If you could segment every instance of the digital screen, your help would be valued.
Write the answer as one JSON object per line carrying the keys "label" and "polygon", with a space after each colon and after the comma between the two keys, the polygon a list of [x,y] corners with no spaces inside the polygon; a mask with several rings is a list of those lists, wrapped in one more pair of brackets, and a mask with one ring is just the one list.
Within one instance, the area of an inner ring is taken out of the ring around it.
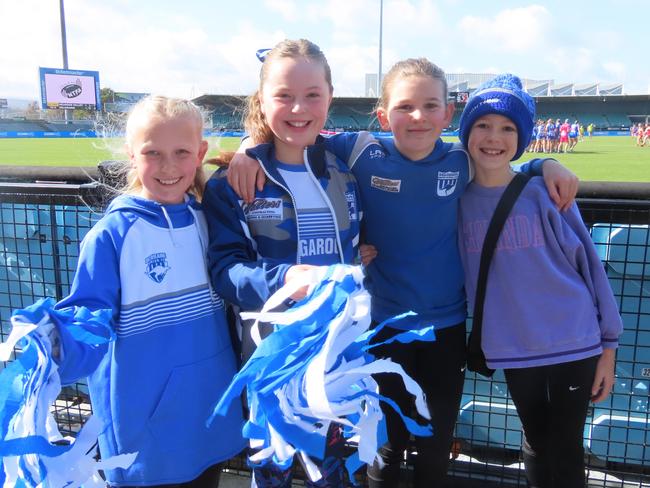
{"label": "digital screen", "polygon": [[99,81],[99,73],[95,71],[68,70],[49,68],[39,68],[41,91],[41,105],[43,109],[74,109],[81,108],[91,110],[101,110],[101,103]]}

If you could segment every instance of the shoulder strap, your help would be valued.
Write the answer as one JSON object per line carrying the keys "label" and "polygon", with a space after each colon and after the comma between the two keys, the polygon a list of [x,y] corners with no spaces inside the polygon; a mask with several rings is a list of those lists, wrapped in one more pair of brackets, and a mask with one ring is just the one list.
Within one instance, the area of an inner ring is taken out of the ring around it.
{"label": "shoulder strap", "polygon": [[499,236],[507,218],[514,204],[530,178],[530,176],[524,173],[518,172],[507,187],[501,197],[498,203],[489,225],[484,241],[481,256],[477,281],[472,323],[472,331],[470,335],[469,346],[470,351],[479,351],[481,348],[481,337],[483,313],[483,307],[485,298],[487,278],[490,264]]}

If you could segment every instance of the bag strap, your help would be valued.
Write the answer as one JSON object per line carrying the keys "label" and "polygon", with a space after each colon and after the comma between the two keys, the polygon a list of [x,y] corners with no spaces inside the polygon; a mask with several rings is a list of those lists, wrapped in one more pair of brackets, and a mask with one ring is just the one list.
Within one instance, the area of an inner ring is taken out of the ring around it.
{"label": "bag strap", "polygon": [[481,350],[481,343],[483,311],[489,267],[493,256],[500,233],[514,204],[530,178],[527,174],[518,172],[505,189],[498,203],[491,220],[484,241],[480,261],[472,323],[472,329],[469,340],[469,352],[477,352]]}

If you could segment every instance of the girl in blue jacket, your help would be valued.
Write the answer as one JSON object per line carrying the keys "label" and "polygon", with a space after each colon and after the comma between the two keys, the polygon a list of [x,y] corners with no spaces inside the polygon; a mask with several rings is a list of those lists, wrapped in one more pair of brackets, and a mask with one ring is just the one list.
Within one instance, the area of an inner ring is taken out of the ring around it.
{"label": "girl in blue jacket", "polygon": [[[317,45],[305,40],[285,40],[274,47],[265,57],[261,68],[259,89],[249,100],[248,112],[245,118],[246,129],[260,145],[249,150],[249,155],[258,161],[269,179],[249,203],[244,203],[233,190],[221,171],[208,181],[204,197],[210,240],[208,258],[212,283],[222,297],[243,311],[258,311],[273,293],[308,267],[341,263],[352,264],[357,254],[360,214],[356,182],[346,165],[327,150],[319,134],[325,123],[332,96],[330,67]],[[329,448],[320,466],[322,477],[318,482],[307,481],[308,486],[346,486],[342,458],[343,443],[337,426],[331,426]],[[268,463],[253,466],[253,487],[290,487],[292,472]],[[243,360],[247,359],[254,349],[250,333],[251,324],[244,322],[242,334]]]}
{"label": "girl in blue jacket", "polygon": [[[98,443],[102,457],[137,452],[136,460],[129,468],[109,470],[105,473],[109,486],[217,486],[220,473],[219,464],[240,452],[245,444],[241,434],[243,422],[240,406],[233,405],[227,415],[205,426],[214,406],[236,372],[236,364],[225,316],[223,302],[211,287],[206,268],[207,228],[203,212],[199,203],[204,181],[201,165],[208,143],[202,139],[202,117],[198,108],[188,101],[151,95],[133,107],[126,126],[126,143],[130,167],[127,192],[113,200],[102,219],[93,227],[82,242],[77,269],[69,295],[55,307],[62,310],[83,306],[91,310],[110,309],[113,317],[108,325],[117,339],[96,348],[77,340],[65,326],[58,329],[61,341],[60,374],[63,385],[87,376],[93,409],[106,425]],[[82,324],[92,334],[93,323]]]}

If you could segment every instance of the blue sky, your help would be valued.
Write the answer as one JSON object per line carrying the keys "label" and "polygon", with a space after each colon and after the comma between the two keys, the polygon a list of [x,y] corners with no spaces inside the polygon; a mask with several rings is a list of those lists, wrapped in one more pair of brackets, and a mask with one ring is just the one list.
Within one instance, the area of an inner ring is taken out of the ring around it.
{"label": "blue sky", "polygon": [[[69,68],[100,71],[101,85],[118,91],[159,93],[189,98],[205,94],[249,94],[255,89],[260,66],[254,54],[258,48],[269,47],[281,39],[306,37],[320,45],[331,63],[336,96],[364,96],[365,74],[378,72],[379,0],[65,0]],[[650,0],[621,3],[596,1],[535,1],[384,0],[383,71],[400,58],[426,56],[449,73],[513,72],[525,78],[552,79],[557,83],[623,83],[625,94],[649,94],[650,80],[647,39],[643,34],[650,19]],[[58,0],[0,0],[0,98],[39,98],[38,67],[62,67]]]}

